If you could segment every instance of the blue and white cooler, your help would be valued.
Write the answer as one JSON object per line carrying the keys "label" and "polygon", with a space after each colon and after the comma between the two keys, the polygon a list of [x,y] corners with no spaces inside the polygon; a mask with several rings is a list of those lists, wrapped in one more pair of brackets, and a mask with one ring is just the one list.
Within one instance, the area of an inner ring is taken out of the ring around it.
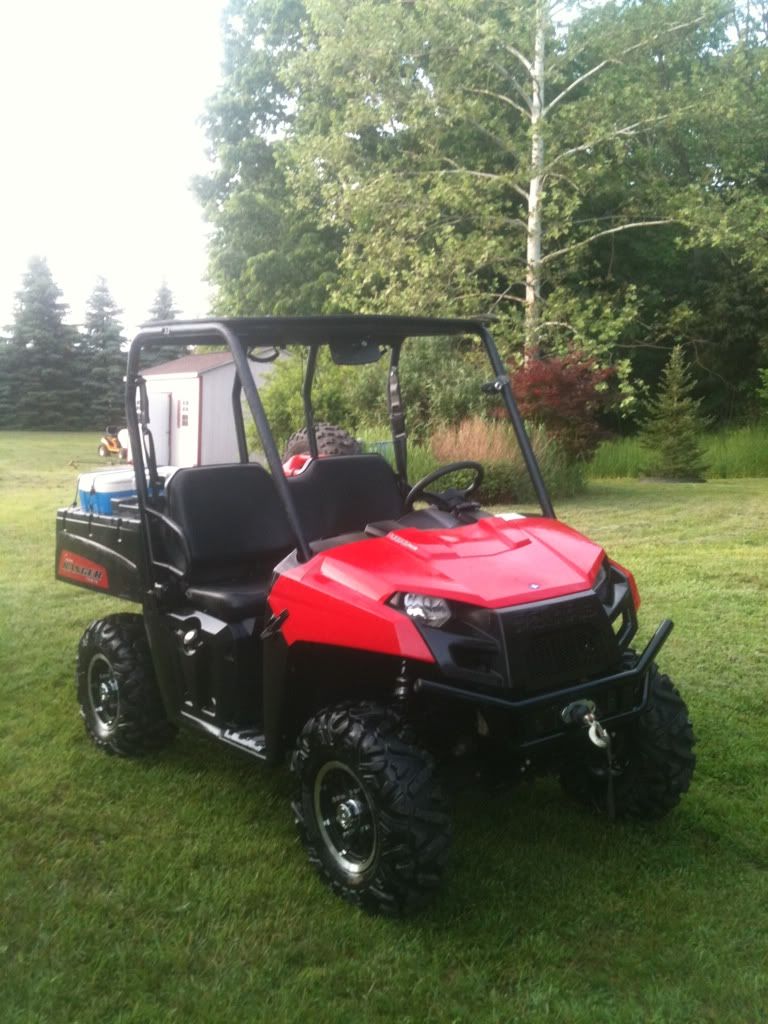
{"label": "blue and white cooler", "polygon": [[[78,502],[83,510],[109,516],[114,510],[113,503],[126,499],[134,498],[137,494],[134,471],[130,468],[83,473],[78,478]],[[164,483],[176,467],[158,467],[158,474]]]}
{"label": "blue and white cooler", "polygon": [[112,501],[131,497],[136,495],[135,477],[132,469],[119,469],[84,473],[79,476],[78,483],[78,501],[83,510],[100,514],[108,515],[112,513]]}

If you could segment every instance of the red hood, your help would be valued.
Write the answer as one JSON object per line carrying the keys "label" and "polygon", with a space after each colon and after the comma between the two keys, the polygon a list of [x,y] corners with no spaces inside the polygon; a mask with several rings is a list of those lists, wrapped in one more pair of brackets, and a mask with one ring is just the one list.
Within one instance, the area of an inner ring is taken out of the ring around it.
{"label": "red hood", "polygon": [[347,647],[427,661],[435,659],[412,620],[385,602],[396,592],[415,592],[486,607],[503,607],[549,599],[583,591],[593,583],[604,555],[601,548],[555,520],[530,518],[504,519],[494,516],[470,525],[444,530],[401,529],[381,538],[361,540],[329,549],[280,573],[269,596],[271,613],[289,612],[282,629],[287,643],[303,642]]}
{"label": "red hood", "polygon": [[375,601],[387,600],[395,591],[424,593],[487,607],[500,607],[552,598],[582,591],[590,586],[604,557],[603,549],[556,520],[529,518],[506,520],[493,516],[463,527],[441,530],[401,529],[380,538],[333,548],[313,561],[321,575]]}

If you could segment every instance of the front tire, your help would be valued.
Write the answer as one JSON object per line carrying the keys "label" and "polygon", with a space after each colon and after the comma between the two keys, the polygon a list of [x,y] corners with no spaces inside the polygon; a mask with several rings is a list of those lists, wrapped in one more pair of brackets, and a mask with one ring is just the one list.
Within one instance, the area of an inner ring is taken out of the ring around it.
{"label": "front tire", "polygon": [[116,614],[92,623],[81,638],[77,660],[77,695],[86,732],[94,744],[108,755],[142,756],[163,748],[173,739],[176,731],[166,716],[155,680],[151,659],[141,616],[130,614]]}
{"label": "front tire", "polygon": [[435,777],[431,755],[408,741],[400,718],[389,708],[372,704],[347,704],[321,711],[307,722],[300,737],[290,765],[299,778],[299,799],[294,806],[299,834],[312,864],[336,894],[369,912],[401,916],[423,907],[438,888],[451,844],[451,826],[445,799]]}
{"label": "front tire", "polygon": [[[693,748],[696,742],[686,704],[668,677],[659,673],[655,665],[650,670],[648,701],[644,710],[630,726],[616,733],[612,765],[615,816],[645,820],[659,819],[675,807],[689,787],[693,776],[696,760]],[[605,754],[590,745],[581,756],[570,761],[561,771],[561,784],[567,794],[603,813],[608,812],[608,763]]]}

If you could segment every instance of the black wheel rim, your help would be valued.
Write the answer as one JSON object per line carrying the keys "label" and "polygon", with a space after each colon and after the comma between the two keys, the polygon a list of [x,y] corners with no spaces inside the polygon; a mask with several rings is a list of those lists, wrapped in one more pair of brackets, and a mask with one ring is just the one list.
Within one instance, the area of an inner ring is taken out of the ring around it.
{"label": "black wheel rim", "polygon": [[362,782],[349,766],[339,761],[331,761],[324,764],[316,775],[314,789],[314,811],[321,838],[335,865],[347,875],[359,877],[365,874],[375,862],[378,850],[378,834],[373,806]]}
{"label": "black wheel rim", "polygon": [[117,721],[119,710],[119,690],[112,666],[108,660],[101,654],[97,654],[92,658],[88,670],[88,697],[91,710],[97,722],[103,730],[108,731],[112,729]]}

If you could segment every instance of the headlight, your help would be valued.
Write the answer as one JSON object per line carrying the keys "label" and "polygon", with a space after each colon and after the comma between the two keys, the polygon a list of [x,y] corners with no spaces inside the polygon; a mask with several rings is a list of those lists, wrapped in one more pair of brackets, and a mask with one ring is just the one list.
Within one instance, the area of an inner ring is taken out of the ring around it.
{"label": "headlight", "polygon": [[446,624],[451,618],[451,610],[447,601],[438,597],[405,592],[402,596],[402,609],[409,617],[435,628],[439,628]]}

